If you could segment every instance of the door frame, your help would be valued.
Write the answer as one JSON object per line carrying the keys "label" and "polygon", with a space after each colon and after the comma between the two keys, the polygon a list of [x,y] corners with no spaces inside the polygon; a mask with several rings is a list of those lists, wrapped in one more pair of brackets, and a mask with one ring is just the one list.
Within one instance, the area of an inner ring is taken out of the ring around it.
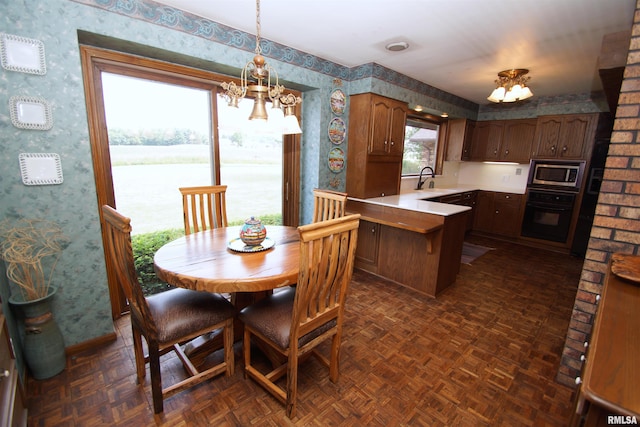
{"label": "door frame", "polygon": [[[117,209],[111,171],[111,163],[101,77],[101,72],[107,72],[203,89],[211,91],[212,137],[214,141],[218,141],[217,95],[222,81],[234,81],[239,85],[239,79],[195,68],[111,50],[107,50],[86,45],[80,45],[80,53],[83,76],[89,135],[97,197],[103,244],[106,243],[101,208],[105,203]],[[299,225],[300,153],[300,135],[283,135],[283,190],[282,205],[283,224],[295,226]],[[118,285],[112,261],[105,250],[108,284],[111,301],[113,320],[128,312],[128,304],[124,294]],[[213,163],[219,166],[220,156],[218,143],[213,143]],[[215,182],[220,183],[220,169],[215,167]],[[298,104],[295,114],[300,118],[301,108]],[[296,91],[289,91],[298,97],[302,95]]]}

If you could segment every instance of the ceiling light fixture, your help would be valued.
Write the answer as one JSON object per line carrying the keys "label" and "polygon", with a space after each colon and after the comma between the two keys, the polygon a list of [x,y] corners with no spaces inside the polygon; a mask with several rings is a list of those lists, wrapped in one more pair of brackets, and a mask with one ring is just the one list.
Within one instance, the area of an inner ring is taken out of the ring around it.
{"label": "ceiling light fixture", "polygon": [[234,82],[223,82],[222,86],[225,91],[224,95],[228,102],[228,106],[237,108],[240,101],[247,96],[254,99],[253,109],[250,115],[249,120],[267,123],[268,119],[266,104],[268,98],[272,103],[272,120],[268,121],[271,128],[281,128],[283,134],[301,134],[301,129],[296,116],[294,107],[302,101],[302,99],[290,93],[285,93],[285,87],[279,84],[277,71],[267,64],[263,56],[260,41],[260,0],[256,0],[256,45],[254,58],[244,66],[241,72],[239,86]]}
{"label": "ceiling light fixture", "polygon": [[498,103],[505,102],[514,102],[530,98],[533,94],[526,84],[531,78],[525,75],[530,71],[526,69],[512,69],[510,70],[505,70],[498,73],[498,78],[495,82],[497,87],[487,99],[492,102]]}

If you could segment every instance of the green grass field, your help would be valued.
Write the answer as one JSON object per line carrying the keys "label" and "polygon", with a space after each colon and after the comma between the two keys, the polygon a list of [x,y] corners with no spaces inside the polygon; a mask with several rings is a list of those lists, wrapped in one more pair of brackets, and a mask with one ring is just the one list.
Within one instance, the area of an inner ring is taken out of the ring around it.
{"label": "green grass field", "polygon": [[[167,147],[111,146],[112,169],[117,208],[124,214],[132,218],[133,234],[183,227],[181,197],[178,187],[188,186],[211,185],[208,147],[199,145],[181,145]],[[228,186],[226,197],[229,222],[243,220],[251,216],[275,215],[281,212],[282,153],[280,147],[267,144],[255,144],[242,147],[226,146],[221,148],[221,183]]]}

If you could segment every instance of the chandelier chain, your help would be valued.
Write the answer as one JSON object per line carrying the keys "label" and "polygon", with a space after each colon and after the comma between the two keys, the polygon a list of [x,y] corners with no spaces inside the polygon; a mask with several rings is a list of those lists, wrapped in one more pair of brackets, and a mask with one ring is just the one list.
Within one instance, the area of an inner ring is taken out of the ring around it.
{"label": "chandelier chain", "polygon": [[255,53],[257,54],[261,54],[262,50],[260,44],[260,35],[261,31],[260,16],[260,0],[256,0],[256,44]]}

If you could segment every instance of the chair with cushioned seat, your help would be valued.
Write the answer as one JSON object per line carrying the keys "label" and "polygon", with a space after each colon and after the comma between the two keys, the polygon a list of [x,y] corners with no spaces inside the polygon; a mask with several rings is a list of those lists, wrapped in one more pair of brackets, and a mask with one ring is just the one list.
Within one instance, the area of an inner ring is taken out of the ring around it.
{"label": "chair with cushioned seat", "polygon": [[315,222],[342,217],[345,213],[345,207],[348,195],[345,193],[329,190],[313,189],[314,199],[314,213],[312,222]]}
{"label": "chair with cushioned seat", "polygon": [[[335,219],[318,222],[298,227],[300,238],[300,265],[296,288],[289,287],[241,310],[239,317],[244,324],[244,334],[243,349],[245,365],[245,375],[255,380],[286,406],[287,417],[293,418],[296,412],[298,366],[300,359],[308,355],[314,355],[329,368],[330,381],[337,382],[339,374],[339,354],[347,289],[353,272],[360,214],[355,214]],[[286,362],[267,373],[262,373],[251,362],[251,340],[252,334],[276,354],[280,354]],[[330,360],[319,352],[316,347],[321,343],[331,338]],[[286,388],[275,383],[286,374]]]}
{"label": "chair with cushioned seat", "polygon": [[[163,400],[220,374],[232,375],[234,371],[233,338],[233,322],[235,310],[232,304],[220,295],[179,288],[170,290],[147,297],[144,296],[135,268],[130,235],[131,231],[130,219],[122,215],[108,205],[104,205],[102,209],[106,236],[106,253],[115,270],[117,279],[129,302],[134,350],[138,384],[142,384],[146,375],[146,363],[149,362],[154,413],[163,413]],[[223,361],[200,372],[189,359],[180,346],[200,336],[217,330],[222,330],[224,344]],[[161,375],[160,356],[174,350],[185,368],[188,377],[170,386],[163,388]],[[142,342],[143,335],[147,344],[148,356],[144,356]]]}
{"label": "chair with cushioned seat", "polygon": [[223,227],[227,227],[226,202],[226,185],[215,185],[211,186],[187,187],[178,188],[182,195],[183,207],[183,214],[185,235],[209,229]]}

